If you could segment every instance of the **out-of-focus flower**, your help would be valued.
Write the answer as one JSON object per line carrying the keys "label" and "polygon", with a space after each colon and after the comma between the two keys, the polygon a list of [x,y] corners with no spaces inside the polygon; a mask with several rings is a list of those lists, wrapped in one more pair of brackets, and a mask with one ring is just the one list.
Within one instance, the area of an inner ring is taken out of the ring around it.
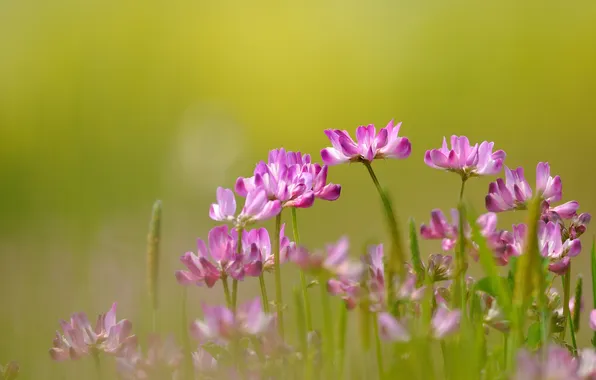
{"label": "out-of-focus flower", "polygon": [[450,334],[456,331],[459,327],[461,316],[461,310],[449,310],[443,306],[439,306],[435,312],[432,318],[431,323],[433,336],[438,339],[441,339]]}
{"label": "out-of-focus flower", "polygon": [[590,313],[589,321],[589,325],[591,329],[596,331],[596,310],[592,310]]}
{"label": "out-of-focus flower", "polygon": [[18,363],[13,361],[10,361],[4,368],[1,364],[0,367],[0,379],[7,380],[14,380],[18,378],[19,373],[20,369]]}
{"label": "out-of-focus flower", "polygon": [[[526,210],[529,202],[533,196],[532,190],[525,178],[523,168],[518,168],[513,171],[506,167],[505,170],[505,181],[499,179],[489,185],[489,190],[488,194],[485,198],[486,209],[493,212],[501,212],[511,210]],[[555,207],[551,207],[552,204],[561,200],[562,196],[562,183],[559,176],[552,177],[550,174],[550,165],[544,161],[537,164],[536,173],[536,192],[544,201],[543,207],[545,215],[554,214],[563,219],[570,219],[574,217],[579,207],[579,203],[575,201],[568,202]]]}
{"label": "out-of-focus flower", "polygon": [[446,138],[443,139],[443,143],[441,148],[426,151],[424,161],[430,167],[454,172],[460,174],[463,180],[476,176],[489,175],[497,174],[501,171],[506,155],[504,151],[500,150],[493,152],[494,143],[485,141],[478,145],[471,146],[467,137],[463,136],[459,137],[455,135],[451,137],[451,149],[448,148]]}
{"label": "out-of-focus flower", "polygon": [[158,335],[151,335],[148,340],[147,356],[143,355],[139,348],[135,346],[131,346],[124,349],[121,356],[117,358],[118,371],[123,378],[132,380],[161,379],[178,379],[180,366],[184,357],[181,348],[176,345],[173,336],[168,336],[164,341]]}
{"label": "out-of-focus flower", "polygon": [[236,202],[233,190],[217,187],[216,196],[217,203],[212,204],[209,211],[209,215],[213,220],[231,222],[234,226],[243,228],[248,224],[269,219],[277,215],[281,210],[281,201],[268,199],[265,189],[256,188],[246,194],[245,204],[240,214],[236,217]]}
{"label": "out-of-focus flower", "polygon": [[384,340],[393,342],[397,341],[401,342],[405,342],[410,340],[410,335],[404,326],[389,313],[385,312],[380,312],[377,316],[378,321],[379,333],[380,337]]}
{"label": "out-of-focus flower", "polygon": [[244,264],[242,255],[237,254],[235,250],[236,244],[234,237],[229,232],[228,227],[224,225],[213,228],[209,233],[208,238],[209,250],[202,239],[197,239],[197,246],[198,256],[191,252],[185,253],[179,260],[187,267],[188,271],[180,270],[176,272],[176,277],[179,283],[183,285],[189,285],[193,284],[200,285],[205,284],[209,287],[213,287],[219,279],[229,276],[240,281],[244,276]]}
{"label": "out-of-focus flower", "polygon": [[578,374],[582,380],[596,380],[596,351],[592,348],[586,348],[579,351],[579,365]]}
{"label": "out-of-focus flower", "polygon": [[378,311],[385,308],[385,289],[384,266],[383,258],[384,256],[384,248],[382,244],[370,246],[367,254],[362,260],[367,269],[366,285],[368,292],[370,307],[372,311]]}
{"label": "out-of-focus flower", "polygon": [[211,372],[217,369],[217,362],[216,358],[211,355],[208,351],[201,347],[199,347],[196,351],[192,353],[193,364],[195,369],[200,372]]}
{"label": "out-of-focus flower", "polygon": [[573,217],[571,224],[569,228],[569,237],[572,239],[576,239],[580,237],[586,230],[587,226],[591,220],[591,215],[588,213],[583,213],[578,216]]}
{"label": "out-of-focus flower", "polygon": [[132,327],[131,321],[123,320],[116,322],[116,303],[114,303],[108,312],[99,316],[95,328],[92,328],[90,323],[85,313],[74,313],[69,321],[62,321],[60,322],[63,333],[57,332],[49,353],[53,360],[60,361],[71,359],[76,359],[89,354],[94,354],[97,352],[104,352],[110,354],[118,354],[125,345],[132,344],[136,344],[136,337],[131,335]]}
{"label": "out-of-focus flower", "polygon": [[450,279],[452,275],[453,269],[453,265],[452,267],[453,260],[452,256],[448,255],[436,254],[431,254],[428,259],[427,274],[431,278],[433,282],[438,282]]}
{"label": "out-of-focus flower", "polygon": [[358,281],[362,273],[363,267],[360,262],[350,260],[348,256],[349,244],[347,237],[342,237],[337,243],[327,245],[324,253],[320,252],[311,253],[303,247],[295,247],[289,251],[289,256],[290,260],[297,264],[303,270],[317,273],[325,272],[328,277],[336,277],[349,280]]}
{"label": "out-of-focus flower", "polygon": [[257,336],[265,334],[273,333],[275,326],[275,319],[274,315],[264,313],[262,307],[260,299],[257,298],[238,307],[236,314],[227,308],[222,306],[203,306],[204,321],[198,320],[192,323],[190,330],[193,337],[203,343],[207,342],[224,343],[244,337]]}
{"label": "out-of-focus flower", "polygon": [[358,297],[360,294],[360,286],[359,282],[347,279],[338,279],[332,278],[327,281],[327,289],[329,293],[335,296],[340,296],[344,301],[348,310],[352,310],[357,304]]}
{"label": "out-of-focus flower", "polygon": [[517,367],[512,379],[515,380],[541,380],[545,379],[554,380],[579,380],[584,379],[578,374],[579,366],[579,362],[575,360],[566,348],[561,347],[554,345],[549,345],[543,361],[541,357],[541,353],[531,354],[524,350],[518,354]]}
{"label": "out-of-focus flower", "polygon": [[378,134],[374,125],[363,126],[357,127],[356,134],[357,141],[354,141],[346,130],[330,129],[324,131],[333,146],[322,150],[321,155],[323,162],[328,165],[335,165],[348,162],[366,161],[371,162],[375,159],[392,158],[401,159],[407,158],[411,152],[411,146],[410,142],[407,138],[397,136],[402,123],[394,124],[392,119],[388,125],[380,130]]}

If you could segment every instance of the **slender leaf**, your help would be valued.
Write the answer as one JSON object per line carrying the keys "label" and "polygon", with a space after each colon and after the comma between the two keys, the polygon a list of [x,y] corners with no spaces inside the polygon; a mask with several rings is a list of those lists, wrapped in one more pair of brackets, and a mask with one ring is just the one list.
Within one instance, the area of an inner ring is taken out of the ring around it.
{"label": "slender leaf", "polygon": [[409,225],[409,229],[410,247],[412,264],[417,275],[418,286],[424,282],[425,278],[425,271],[423,263],[420,254],[420,250],[418,240],[416,225],[414,220],[410,219]]}

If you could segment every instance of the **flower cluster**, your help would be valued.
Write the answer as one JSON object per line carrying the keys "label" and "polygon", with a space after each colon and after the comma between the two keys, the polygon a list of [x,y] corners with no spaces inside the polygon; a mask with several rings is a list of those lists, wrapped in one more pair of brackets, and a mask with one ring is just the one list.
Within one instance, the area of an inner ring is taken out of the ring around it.
{"label": "flower cluster", "polygon": [[[494,143],[485,141],[472,145],[466,136],[451,136],[450,148],[445,137],[441,148],[426,151],[423,162],[430,167],[458,174],[461,178],[460,205],[450,211],[450,220],[440,209],[431,210],[429,222],[409,230],[411,262],[407,262],[395,213],[374,171],[373,162],[378,159],[405,159],[413,152],[409,139],[399,135],[401,123],[390,123],[379,131],[372,125],[357,127],[355,141],[346,130],[325,130],[332,146],[321,150],[322,165],[312,162],[310,155],[278,149],[270,150],[267,161],[259,162],[250,177],[238,177],[233,190],[219,186],[208,216],[219,224],[210,229],[206,240],[197,239],[197,252],[187,252],[179,259],[186,269],[174,272],[178,284],[204,286],[209,289],[221,284],[226,305],[202,305],[202,318],[195,319],[187,328],[194,345],[187,338],[182,348],[173,339],[150,335],[145,351],[140,348],[128,320],[116,321],[116,304],[98,319],[94,328],[83,313],[74,314],[56,335],[50,354],[55,361],[91,356],[98,362],[105,353],[115,357],[120,379],[231,378],[235,379],[312,378],[332,378],[344,372],[349,317],[358,312],[361,316],[362,345],[369,345],[369,333],[373,329],[379,378],[402,373],[401,364],[413,378],[434,377],[434,359],[421,365],[418,353],[431,353],[433,342],[440,339],[447,378],[461,378],[461,374],[449,360],[473,346],[482,358],[471,378],[487,378],[497,367],[504,374],[498,378],[527,379],[596,379],[596,352],[591,349],[578,349],[575,335],[579,330],[579,316],[582,306],[582,281],[578,281],[574,297],[571,293],[569,273],[572,259],[581,253],[581,238],[592,217],[586,213],[578,214],[579,203],[574,201],[558,204],[563,198],[561,177],[551,176],[549,163],[538,163],[534,190],[526,181],[523,168],[505,169],[505,178],[491,183],[485,198],[486,212],[469,219],[462,201],[466,182],[475,177],[499,174],[504,167],[505,151],[494,149]],[[312,208],[315,199],[334,201],[340,197],[341,187],[327,181],[329,166],[354,162],[366,165],[383,204],[392,239],[390,250],[381,242],[369,246],[359,260],[345,236],[319,250],[311,250],[299,243],[296,208]],[[282,266],[289,261],[300,270],[301,285],[294,290],[295,321],[298,328],[296,343],[291,344],[285,333]],[[544,266],[530,269],[545,276],[543,282],[518,273],[517,258],[531,258],[529,231],[535,231]],[[541,205],[540,213],[512,226],[510,231],[498,227],[498,212],[528,209],[530,204]],[[253,281],[250,277],[259,277],[260,298],[238,303],[240,281]],[[477,281],[467,275],[468,255],[481,259],[487,276]],[[440,240],[443,253],[427,255],[419,245],[417,231],[424,240]],[[319,287],[323,318],[314,318],[309,292],[311,287]],[[281,213],[291,208],[295,243],[286,236]],[[382,363],[389,341],[401,355],[392,357],[391,368]],[[485,336],[496,333],[516,337],[500,347]],[[551,285],[555,276],[563,276],[563,301]],[[272,273],[275,284],[275,300],[270,302],[266,276]],[[251,225],[276,217],[274,231]],[[508,266],[509,277],[501,278],[495,265]],[[568,326],[572,339],[572,350],[563,347]],[[339,300],[345,303],[337,316],[330,304]],[[591,313],[589,326],[596,331],[596,309]],[[0,368],[0,373],[6,377],[15,370]],[[245,198],[238,214],[237,196]]]}

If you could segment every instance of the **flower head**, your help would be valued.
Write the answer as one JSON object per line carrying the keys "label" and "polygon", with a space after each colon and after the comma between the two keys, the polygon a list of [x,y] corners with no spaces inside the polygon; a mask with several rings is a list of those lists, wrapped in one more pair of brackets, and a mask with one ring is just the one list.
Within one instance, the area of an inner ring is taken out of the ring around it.
{"label": "flower head", "polygon": [[224,343],[243,337],[258,336],[266,334],[273,333],[275,329],[275,319],[274,315],[264,313],[262,309],[261,300],[257,298],[240,306],[235,314],[227,308],[222,306],[211,307],[203,304],[204,321],[196,321],[192,323],[190,330],[193,337],[203,343],[207,342]]}
{"label": "flower head", "polygon": [[53,360],[60,361],[71,359],[77,359],[81,357],[98,351],[113,354],[118,354],[125,345],[133,343],[136,344],[136,337],[131,334],[132,326],[131,322],[127,320],[122,320],[116,323],[116,303],[114,303],[108,312],[99,316],[97,320],[95,328],[92,328],[90,323],[85,313],[74,313],[69,321],[62,321],[60,322],[63,333],[57,332],[50,353]]}
{"label": "flower head", "polygon": [[543,361],[540,353],[533,355],[526,351],[521,351],[518,356],[517,367],[513,377],[514,380],[540,380],[544,379],[561,380],[580,380],[581,378],[578,373],[579,367],[579,362],[575,360],[566,348],[560,347],[555,345],[551,345],[545,348],[546,353]]}
{"label": "flower head", "polygon": [[246,194],[245,204],[240,214],[236,217],[236,202],[234,194],[232,190],[218,187],[216,194],[217,203],[212,204],[209,211],[211,219],[218,221],[232,222],[235,226],[243,228],[248,224],[269,219],[277,215],[281,210],[281,201],[268,199],[265,189],[257,188]]}
{"label": "flower head", "polygon": [[435,338],[440,339],[456,331],[459,327],[461,316],[461,310],[455,310],[449,311],[445,306],[439,306],[435,312],[432,318],[431,323],[433,335]]}
{"label": "flower head", "polygon": [[149,338],[147,354],[143,355],[139,348],[131,345],[124,350],[121,356],[117,358],[118,370],[120,374],[124,379],[131,380],[142,380],[155,378],[166,379],[177,379],[179,371],[180,365],[184,357],[181,348],[176,345],[173,336],[168,336],[165,340],[156,335],[151,335]]}
{"label": "flower head", "polygon": [[455,135],[451,137],[451,149],[448,148],[446,138],[443,139],[443,144],[441,148],[426,151],[424,161],[429,167],[455,172],[461,175],[464,180],[474,176],[491,175],[496,174],[501,171],[504,160],[506,156],[505,152],[501,150],[493,152],[494,143],[485,141],[478,145],[471,146],[467,137],[463,136],[459,137]]}
{"label": "flower head", "polygon": [[379,312],[377,318],[378,319],[379,333],[380,337],[384,340],[393,342],[398,341],[405,342],[410,340],[410,334],[402,324],[389,313],[385,312]]}
{"label": "flower head", "polygon": [[557,274],[564,274],[568,269],[570,262],[570,258],[578,255],[581,251],[581,244],[580,240],[572,240],[568,239],[563,242],[561,235],[561,230],[558,224],[551,222],[545,223],[542,220],[538,222],[538,236],[539,248],[542,256],[548,258],[550,262],[549,266],[549,270]]}
{"label": "flower head", "polygon": [[327,167],[311,163],[310,156],[295,152],[286,151],[282,148],[270,151],[267,164],[262,160],[256,167],[252,177],[239,177],[236,182],[235,189],[239,195],[246,196],[251,192],[259,190],[265,190],[266,199],[279,201],[282,207],[309,208],[316,198],[327,200],[336,200],[340,195],[341,187],[327,182]]}
{"label": "flower head", "polygon": [[429,277],[431,278],[433,282],[438,282],[450,279],[452,275],[453,269],[453,257],[449,255],[435,254],[430,254],[428,261],[427,272]]}
{"label": "flower head", "polygon": [[10,361],[4,368],[1,364],[0,367],[0,378],[6,380],[13,380],[17,379],[19,374],[20,368],[18,363],[13,361]]}
{"label": "flower head", "polygon": [[361,126],[357,128],[356,133],[357,141],[353,140],[347,131],[335,129],[324,130],[332,145],[332,146],[322,150],[321,155],[323,162],[328,165],[335,165],[348,162],[363,161],[371,162],[375,159],[389,158],[402,159],[407,158],[411,152],[411,146],[410,142],[407,138],[398,136],[401,123],[394,125],[392,119],[387,126],[383,128],[377,133],[376,128],[371,124],[367,126]]}

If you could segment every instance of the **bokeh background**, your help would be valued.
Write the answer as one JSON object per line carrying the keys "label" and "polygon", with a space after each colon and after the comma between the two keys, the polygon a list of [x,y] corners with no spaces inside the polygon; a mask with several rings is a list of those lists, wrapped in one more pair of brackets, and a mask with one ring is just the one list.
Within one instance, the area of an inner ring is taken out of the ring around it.
{"label": "bokeh background", "polygon": [[[374,163],[381,181],[390,188],[402,225],[412,216],[419,222],[427,220],[431,209],[455,206],[459,189],[458,177],[425,167],[422,158],[425,150],[439,146],[444,135],[465,134],[473,141],[489,140],[508,153],[507,166],[524,166],[532,184],[536,162],[546,160],[563,179],[565,200],[578,199],[582,211],[596,211],[594,142],[596,137],[596,3],[592,1],[352,1],[253,2],[217,1],[17,1],[0,1],[0,362],[19,360],[24,379],[85,378],[90,363],[52,363],[47,354],[58,320],[83,309],[93,318],[118,300],[120,317],[130,318],[141,336],[151,328],[145,285],[145,247],[150,208],[156,198],[164,204],[159,330],[180,333],[181,288],[175,283],[173,271],[181,266],[177,259],[214,225],[206,213],[219,185],[231,187],[238,175],[249,175],[257,161],[265,158],[269,148],[282,147],[317,154],[328,142],[322,132],[324,128],[352,129],[371,122],[382,128],[391,118],[404,122],[400,133],[412,139],[413,153],[409,160]],[[347,165],[331,169],[329,179],[344,186],[341,199],[332,203],[317,202],[313,208],[299,213],[303,241],[314,248],[348,233],[357,256],[368,239],[387,241],[379,200],[363,166]],[[490,177],[469,182],[466,196],[481,210]],[[190,289],[190,314],[199,316],[200,302],[220,298],[219,289],[212,292]],[[572,269],[589,277],[588,235],[584,251]],[[240,291],[243,299],[256,294],[256,281],[247,281]],[[501,217],[502,228],[525,216],[522,212]],[[295,271],[286,267],[287,290],[295,279]],[[439,250],[436,244],[424,243],[426,255]],[[586,323],[579,341],[589,343]],[[591,307],[590,291],[586,290],[586,306]]]}

